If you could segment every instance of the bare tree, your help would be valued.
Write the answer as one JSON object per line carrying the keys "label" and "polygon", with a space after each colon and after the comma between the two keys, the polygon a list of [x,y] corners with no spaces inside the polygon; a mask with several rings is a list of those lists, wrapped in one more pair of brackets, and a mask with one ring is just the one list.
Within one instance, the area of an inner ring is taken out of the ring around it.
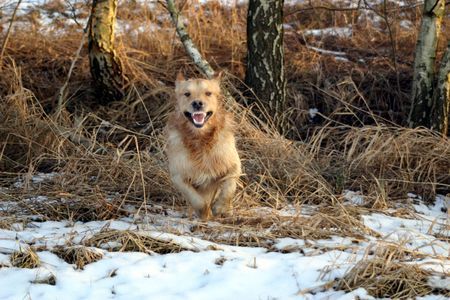
{"label": "bare tree", "polygon": [[285,98],[284,54],[283,43],[283,8],[284,0],[250,0],[249,3],[247,19],[247,34],[248,56],[247,68],[245,82],[256,96],[273,116],[277,116],[283,109]]}
{"label": "bare tree", "polygon": [[121,99],[124,95],[124,87],[127,80],[123,73],[123,68],[121,62],[114,49],[114,29],[117,6],[117,0],[94,0],[92,7],[90,24],[89,29],[88,40],[90,68],[91,72],[97,92],[100,98],[101,102],[107,102]]}
{"label": "bare tree", "polygon": [[432,113],[433,103],[438,97],[434,96],[435,64],[437,43],[441,31],[440,29],[445,9],[445,0],[425,0],[424,5],[422,21],[419,36],[416,47],[414,66],[414,74],[412,90],[412,101],[411,108],[408,120],[410,127],[422,126],[431,127],[432,123]]}
{"label": "bare tree", "polygon": [[431,128],[436,130],[440,132],[444,135],[448,134],[449,121],[450,105],[450,42],[449,40],[446,51],[441,61],[440,70],[438,74],[437,82],[437,86],[433,96],[433,105],[431,115]]}

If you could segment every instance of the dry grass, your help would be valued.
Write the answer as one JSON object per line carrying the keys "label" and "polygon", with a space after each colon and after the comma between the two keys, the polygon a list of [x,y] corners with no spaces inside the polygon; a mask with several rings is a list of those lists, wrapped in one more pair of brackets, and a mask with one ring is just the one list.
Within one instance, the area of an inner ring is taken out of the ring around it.
{"label": "dry grass", "polygon": [[[343,189],[361,190],[367,197],[366,207],[381,210],[395,205],[394,200],[404,200],[407,192],[414,192],[430,198],[438,191],[445,192],[449,187],[450,142],[427,129],[410,129],[393,126],[338,127],[324,126],[312,132],[307,143],[286,139],[269,127],[261,131],[261,124],[250,109],[234,103],[230,108],[236,112],[238,127],[238,146],[242,158],[245,175],[235,201],[233,217],[221,221],[226,225],[220,229],[200,226],[199,232],[210,239],[239,245],[259,245],[268,243],[276,237],[289,236],[298,238],[311,237],[321,238],[336,235],[360,237],[369,231],[360,221],[358,211],[342,205],[341,193]],[[59,117],[46,113],[32,93],[23,87],[18,68],[11,64],[4,69],[16,82],[0,109],[5,116],[0,130],[4,139],[0,141],[3,174],[12,181],[18,174],[23,180],[23,187],[0,193],[0,199],[17,201],[24,210],[49,220],[66,219],[78,221],[105,220],[130,214],[127,206],[132,205],[142,213],[156,203],[183,211],[185,207],[169,180],[165,163],[164,142],[161,134],[166,112],[165,108],[153,110],[152,128],[144,134],[145,127],[137,128],[132,125],[133,105],[129,102],[85,114],[69,113]],[[268,216],[259,217],[249,212],[268,207],[276,212],[291,205],[297,209],[306,204],[319,205],[318,213],[309,218]],[[36,184],[32,179],[37,171],[58,171],[58,178]],[[32,195],[47,195],[48,201],[29,201]],[[260,229],[272,228],[271,234],[262,234]],[[231,238],[220,233],[232,232]],[[122,115],[123,119],[117,118],[115,114]]]}
{"label": "dry grass", "polygon": [[427,295],[431,293],[432,289],[427,283],[431,273],[424,270],[415,265],[410,265],[403,263],[397,263],[390,261],[386,262],[380,258],[362,261],[357,263],[355,267],[350,270],[346,277],[341,280],[338,287],[347,291],[351,291],[358,288],[365,288],[369,294],[375,297],[402,299],[408,299]]}
{"label": "dry grass", "polygon": [[96,234],[92,237],[85,241],[85,245],[87,245],[102,248],[107,248],[108,250],[121,252],[123,251],[127,251],[164,254],[171,253],[177,253],[185,250],[189,250],[191,249],[186,249],[179,245],[173,242],[155,238],[137,232],[125,230],[104,230]]}
{"label": "dry grass", "polygon": [[10,261],[12,266],[20,268],[36,268],[40,266],[40,260],[38,256],[35,251],[31,248],[26,248],[28,249],[22,249],[18,251],[13,252],[10,256]]}
{"label": "dry grass", "polygon": [[[367,251],[370,257],[364,258],[348,271],[345,276],[338,281],[336,288],[351,291],[361,287],[367,290],[370,295],[380,298],[407,299],[428,295],[434,292],[446,295],[450,295],[450,290],[436,290],[429,282],[430,276],[437,274],[410,262],[419,257],[416,254],[404,248],[400,245],[387,244],[378,245],[374,250]],[[440,276],[446,276],[448,275],[438,274]]]}
{"label": "dry grass", "polygon": [[[243,80],[245,72],[245,6],[226,8],[213,1],[194,7],[189,1],[181,10],[189,21],[188,29],[201,51],[216,69],[227,69],[225,85],[235,98],[227,107],[235,113],[238,126],[237,140],[244,171],[231,216],[208,223],[185,217],[171,218],[168,211],[185,212],[189,210],[169,181],[164,152],[163,128],[173,95],[172,88],[176,72],[182,67],[189,77],[198,74],[177,39],[167,14],[160,5],[150,9],[136,2],[122,2],[118,14],[119,22],[129,22],[117,37],[117,47],[130,81],[129,91],[124,101],[98,106],[91,86],[86,49],[82,51],[68,86],[65,110],[59,115],[55,113],[59,89],[64,83],[75,52],[80,42],[81,26],[67,25],[63,2],[49,1],[41,12],[51,11],[58,17],[50,31],[36,21],[38,14],[29,14],[17,20],[32,25],[14,30],[7,47],[0,78],[0,184],[0,202],[17,202],[14,211],[0,212],[0,228],[8,228],[19,219],[26,223],[28,214],[44,220],[88,221],[116,219],[125,216],[153,218],[167,226],[167,232],[178,234],[177,225],[190,227],[193,236],[230,245],[272,247],[276,238],[323,239],[338,235],[363,240],[368,235],[377,236],[361,222],[360,215],[406,204],[406,193],[413,192],[431,201],[436,193],[450,193],[450,140],[424,128],[413,129],[405,128],[412,74],[413,51],[420,19],[420,7],[399,9],[391,3],[388,18],[395,34],[396,60],[391,55],[391,43],[383,22],[380,26],[363,17],[369,13],[380,13],[381,7],[374,5],[375,11],[337,11],[322,9],[308,9],[309,3],[286,8],[285,42],[288,110],[284,116],[281,132],[257,118],[258,107],[245,107]],[[338,283],[339,289],[350,290],[362,287],[375,297],[408,298],[431,293],[434,289],[427,283],[431,273],[407,262],[421,257],[396,245],[376,249],[347,273]],[[55,254],[80,269],[102,257],[92,246],[114,251],[135,251],[164,254],[188,250],[175,243],[132,231],[103,230],[84,242],[83,246],[65,246],[54,249]],[[317,37],[305,35],[307,28],[347,27],[352,26],[352,37],[327,36]],[[11,254],[11,264],[20,267],[38,267],[39,260],[35,252],[31,249]],[[361,191],[366,200],[363,208],[345,204],[341,193],[346,189]],[[312,50],[309,46],[345,52],[348,62]],[[53,171],[59,175],[41,182],[32,179],[37,173]],[[88,15],[84,4],[77,4],[77,18],[84,18]],[[400,27],[402,17],[411,21],[412,29]],[[312,119],[308,114],[309,108],[317,108],[320,114]],[[329,5],[328,1],[310,1],[318,6]],[[34,199],[38,195],[48,197],[44,202]],[[13,186],[19,177],[22,183],[21,187]],[[443,42],[439,46],[438,57],[442,56]],[[450,31],[446,31],[443,39],[450,38]],[[304,213],[312,204],[315,210]]]}
{"label": "dry grass", "polygon": [[[241,95],[246,89],[241,81],[245,70],[245,6],[226,8],[213,1],[195,8],[187,3],[182,12],[189,20],[189,31],[202,52],[215,67],[228,70],[226,85],[237,101],[228,105],[235,113],[238,126],[238,145],[244,170],[232,217],[217,220],[221,225],[202,224],[195,220],[185,220],[199,236],[215,241],[239,245],[269,245],[277,237],[323,238],[335,235],[360,237],[370,232],[358,217],[368,209],[381,211],[405,200],[407,192],[414,192],[430,200],[436,192],[448,193],[450,189],[450,141],[428,130],[404,128],[409,102],[408,93],[412,76],[411,67],[416,31],[402,28],[397,18],[400,14],[417,26],[420,14],[418,7],[390,11],[389,16],[397,38],[397,67],[390,56],[389,36],[384,29],[363,18],[366,11],[345,12],[307,9],[303,6],[286,8],[288,27],[285,38],[289,112],[286,112],[281,134],[270,125],[262,123]],[[66,78],[69,67],[80,41],[81,27],[74,25],[55,24],[51,31],[35,22],[34,26],[16,29],[8,44],[0,81],[0,172],[2,184],[12,189],[0,191],[0,201],[16,201],[22,210],[19,214],[36,214],[47,220],[67,219],[77,221],[104,220],[150,213],[154,205],[186,212],[186,206],[170,183],[167,172],[162,131],[170,105],[174,76],[181,65],[189,76],[197,73],[178,42],[166,11],[159,5],[154,9],[124,2],[119,9],[118,22],[130,22],[117,37],[117,47],[131,83],[125,101],[98,106],[90,84],[87,52],[83,50],[68,86],[65,110],[59,115],[55,113],[57,95]],[[142,242],[140,236],[110,232],[98,237],[98,244],[109,238],[122,241],[123,249],[150,251],[153,241]],[[352,25],[352,37],[324,37],[304,36],[305,29]],[[368,197],[364,209],[343,205],[342,193],[344,189],[358,190]],[[314,46],[347,52],[348,61],[341,61],[306,47]],[[33,174],[55,170],[59,177],[41,183],[33,182]],[[43,11],[52,11],[64,22],[61,3],[49,2]],[[302,206],[315,204],[318,208],[310,217],[300,216]],[[308,108],[318,108],[321,114],[313,119],[308,116]],[[80,3],[78,18],[86,17],[86,10]],[[47,196],[47,201],[29,200],[36,195]],[[23,180],[23,187],[13,187],[18,176]],[[280,215],[280,210],[293,208],[290,214]],[[156,24],[160,30],[151,29]]]}
{"label": "dry grass", "polygon": [[97,249],[93,248],[86,247],[81,245],[76,245],[74,246],[59,246],[54,248],[52,252],[65,261],[70,264],[75,264],[78,269],[84,269],[85,265],[95,262],[103,258],[103,253]]}

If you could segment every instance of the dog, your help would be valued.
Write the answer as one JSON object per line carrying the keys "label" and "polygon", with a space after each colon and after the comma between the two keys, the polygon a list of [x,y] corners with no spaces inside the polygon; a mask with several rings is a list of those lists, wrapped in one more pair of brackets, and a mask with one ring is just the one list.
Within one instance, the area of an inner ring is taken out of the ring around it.
{"label": "dog", "polygon": [[175,104],[174,111],[169,115],[166,128],[166,153],[168,158],[170,177],[175,187],[191,205],[194,209],[197,215],[203,219],[207,219],[211,216],[227,215],[231,209],[232,199],[235,194],[238,180],[241,173],[241,163],[236,146],[234,134],[235,127],[232,114],[225,110],[220,87],[220,81],[221,73],[212,79],[186,79],[180,71],[175,81]]}

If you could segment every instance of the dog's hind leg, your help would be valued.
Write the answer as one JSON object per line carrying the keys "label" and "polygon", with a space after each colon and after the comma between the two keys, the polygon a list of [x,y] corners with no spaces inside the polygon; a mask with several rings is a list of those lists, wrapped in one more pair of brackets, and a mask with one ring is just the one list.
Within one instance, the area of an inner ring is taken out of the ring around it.
{"label": "dog's hind leg", "polygon": [[212,211],[213,215],[225,215],[231,208],[231,201],[235,193],[236,189],[236,185],[237,177],[229,177],[222,180],[218,186],[217,195],[212,205]]}

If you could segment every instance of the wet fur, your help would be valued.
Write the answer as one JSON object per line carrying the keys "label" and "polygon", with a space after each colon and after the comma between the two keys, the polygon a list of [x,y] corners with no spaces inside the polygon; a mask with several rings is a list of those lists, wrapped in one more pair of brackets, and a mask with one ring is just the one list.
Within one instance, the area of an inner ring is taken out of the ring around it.
{"label": "wet fur", "polygon": [[[205,219],[209,217],[212,211],[213,215],[226,214],[230,209],[231,201],[235,193],[237,180],[241,172],[241,163],[235,145],[233,116],[224,109],[221,102],[220,88],[218,88],[218,82],[213,80],[189,80],[177,79],[175,111],[169,117],[166,129],[167,141],[167,153],[171,178],[175,186],[194,208],[199,216]],[[202,129],[196,128],[183,114],[185,109],[189,109],[189,101],[184,100],[183,94],[186,88],[196,95],[196,99],[200,97],[203,89],[214,91],[214,97],[204,97],[200,100],[207,102],[206,107],[214,112]]]}

